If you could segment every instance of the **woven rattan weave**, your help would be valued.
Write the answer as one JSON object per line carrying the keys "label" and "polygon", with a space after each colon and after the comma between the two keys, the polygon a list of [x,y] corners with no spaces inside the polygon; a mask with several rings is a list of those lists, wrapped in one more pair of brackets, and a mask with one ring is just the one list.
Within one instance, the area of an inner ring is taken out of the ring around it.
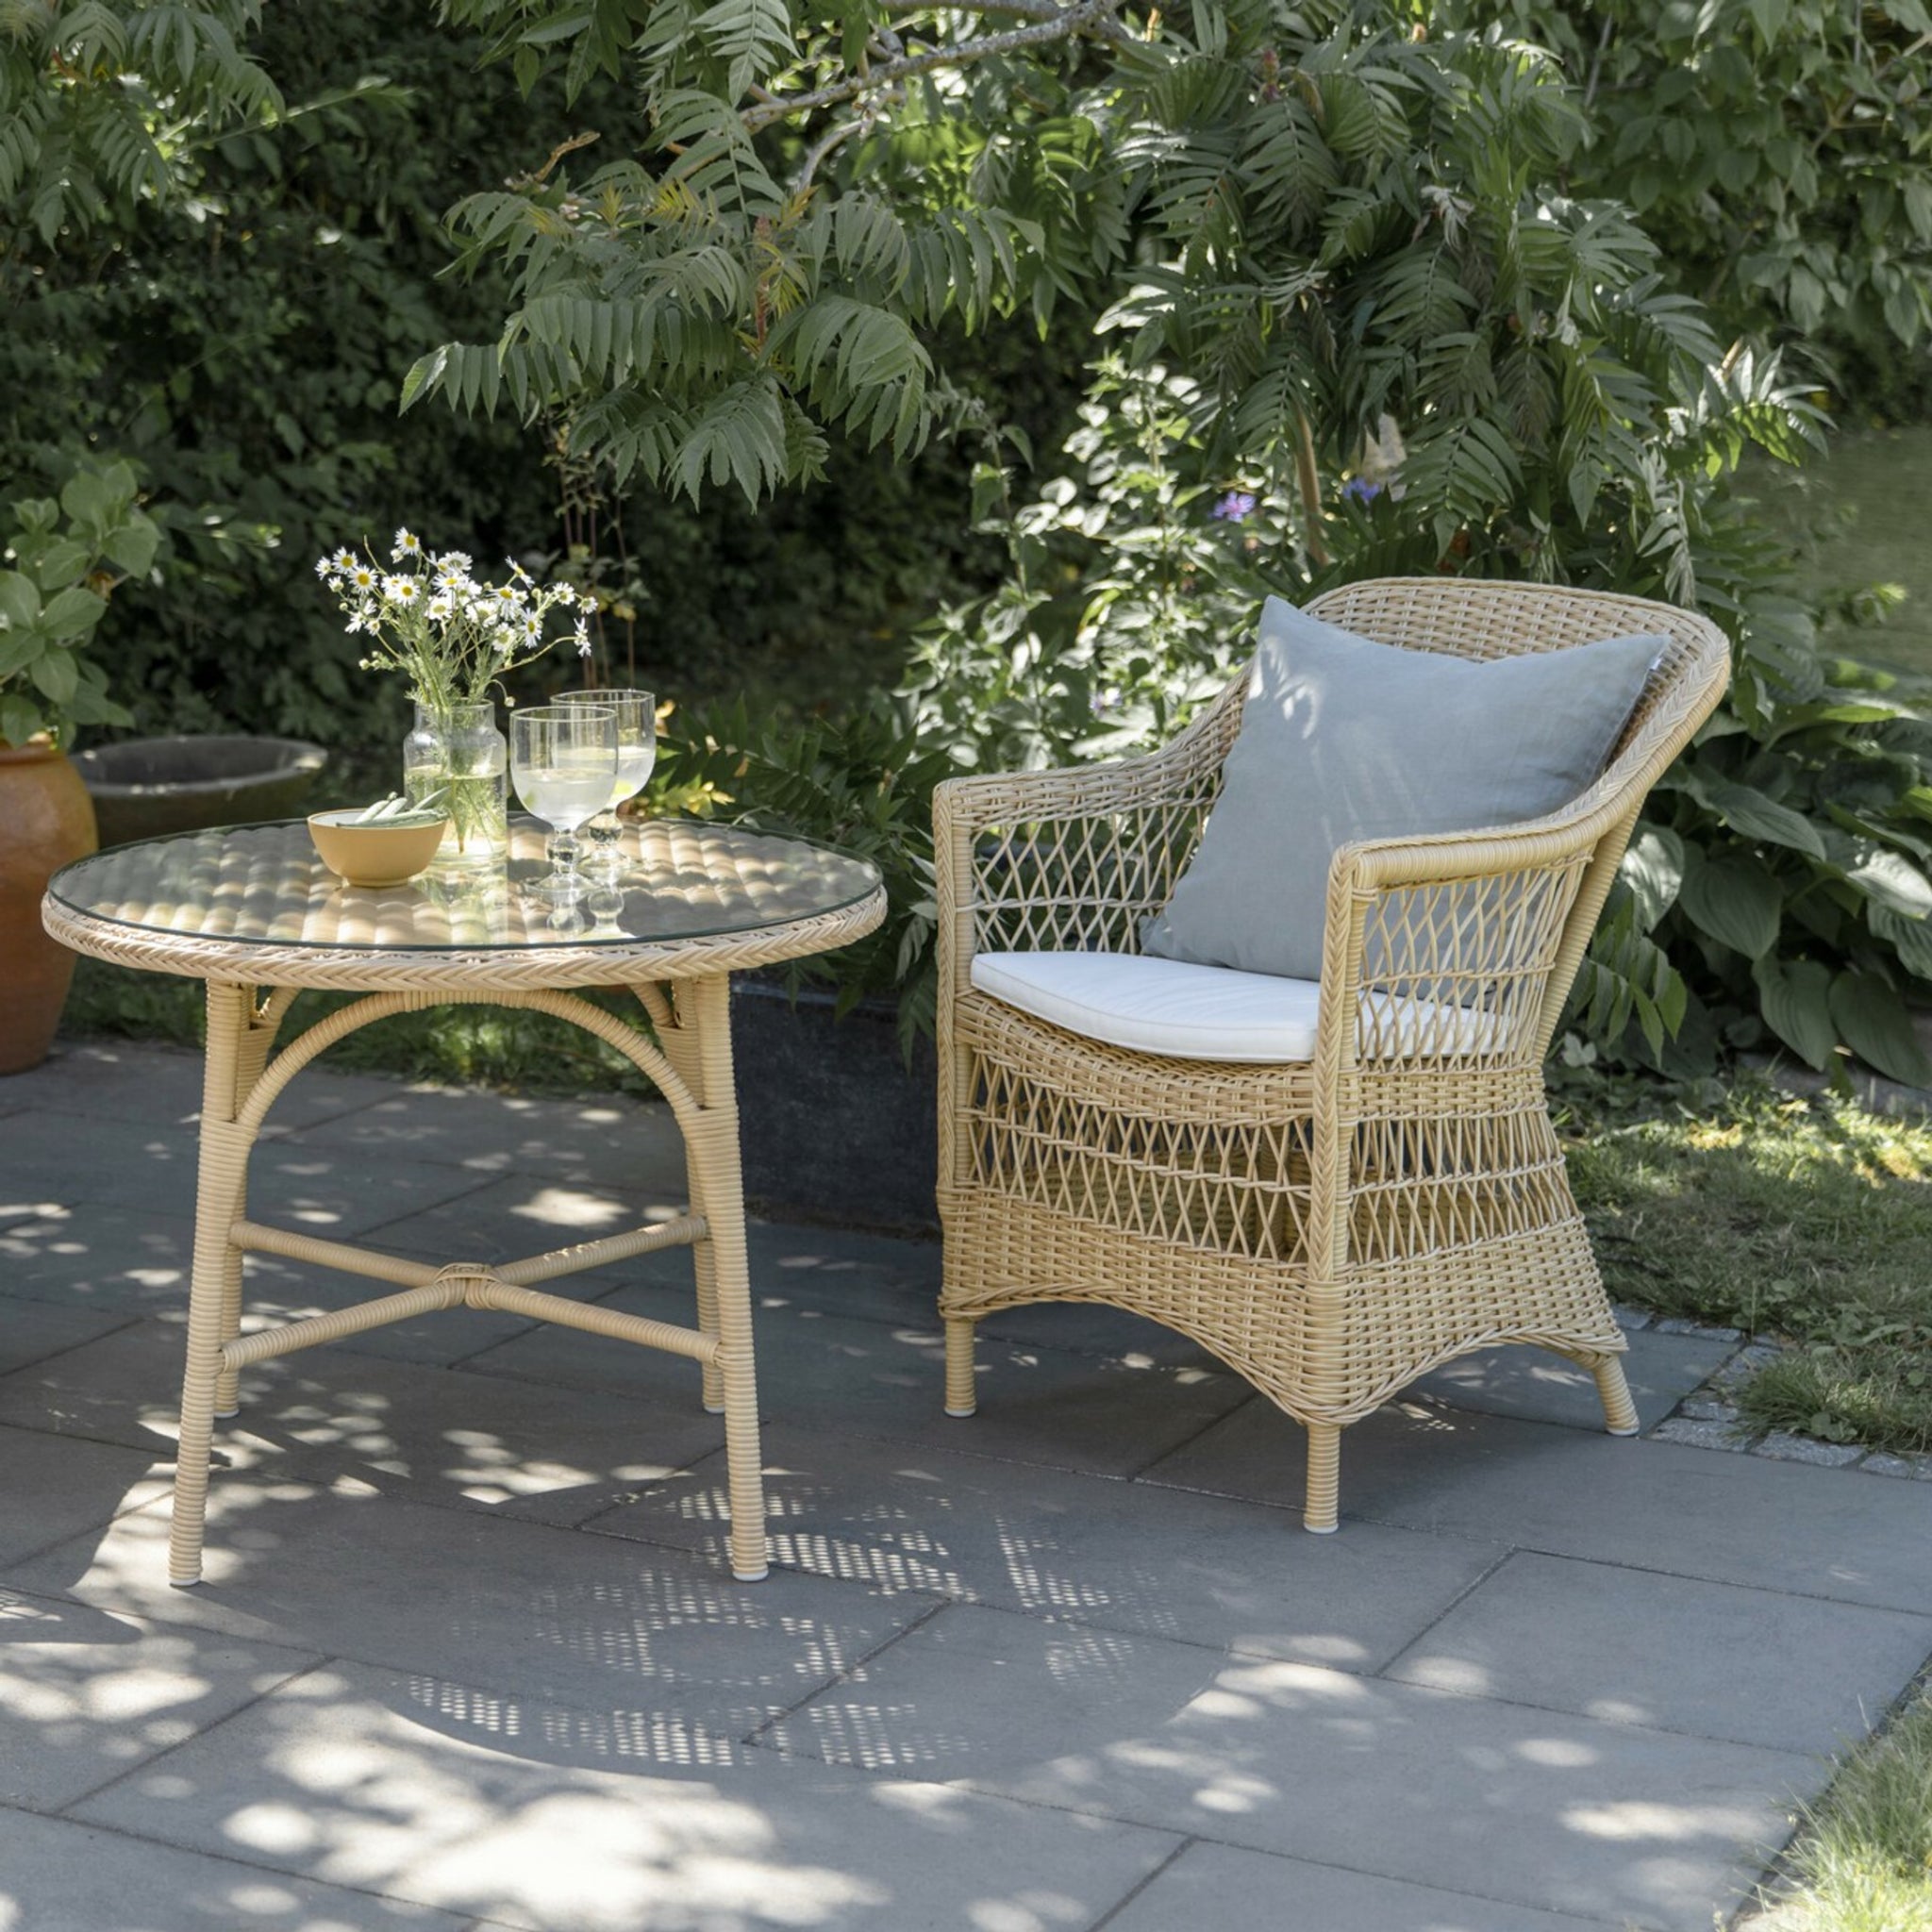
{"label": "woven rattan weave", "polygon": [[[517,881],[542,869],[538,828],[515,825],[508,874],[379,891],[341,887],[319,864],[303,823],[193,834],[110,850],[58,874],[42,908],[47,930],[77,950],[113,962],[206,979],[208,1016],[190,1316],[170,1556],[173,1582],[199,1582],[213,1424],[237,1410],[239,1372],[250,1364],[442,1307],[496,1307],[684,1356],[701,1364],[704,1405],[724,1417],[733,1573],[750,1581],[767,1574],[765,1522],[728,996],[728,973],[835,947],[875,928],[885,898],[874,868],[801,842],[708,826],[647,824],[628,838],[634,884],[565,919],[524,899]],[[662,1092],[685,1138],[691,1209],[670,1221],[513,1261],[427,1264],[252,1222],[245,1204],[248,1155],[276,1097],[323,1051],[357,1028],[399,1012],[445,1002],[538,1008],[592,1032],[626,1056]],[[696,1326],[648,1321],[541,1291],[533,1285],[676,1244],[693,1249]],[[260,1251],[390,1283],[396,1291],[347,1308],[242,1336],[243,1257]],[[283,1023],[301,988],[330,988],[365,993],[275,1049]],[[562,989],[629,988],[639,1002],[647,1031]]]}
{"label": "woven rattan weave", "polygon": [[[948,1412],[973,1412],[974,1324],[996,1309],[1052,1298],[1107,1303],[1161,1321],[1215,1352],[1307,1428],[1307,1527],[1336,1527],[1340,1432],[1434,1365],[1506,1341],[1552,1348],[1593,1372],[1612,1432],[1637,1426],[1619,1357],[1624,1350],[1573,1199],[1545,1100],[1541,1064],[1646,792],[1721,698],[1730,661],[1723,634],[1698,615],[1639,599],[1553,587],[1430,579],[1369,581],[1328,593],[1309,608],[1324,619],[1389,644],[1486,659],[1638,633],[1672,640],[1608,766],[1589,791],[1549,818],[1491,830],[1354,844],[1338,852],[1329,874],[1316,1049],[1310,1062],[1262,1066],[1156,1058],[1077,1037],[971,987],[975,951],[1138,950],[1141,920],[1165,904],[1201,833],[1241,714],[1243,679],[1159,753],[1101,767],[949,781],[937,800],[941,1182]],[[1404,961],[1402,980],[1367,984],[1369,959]]]}

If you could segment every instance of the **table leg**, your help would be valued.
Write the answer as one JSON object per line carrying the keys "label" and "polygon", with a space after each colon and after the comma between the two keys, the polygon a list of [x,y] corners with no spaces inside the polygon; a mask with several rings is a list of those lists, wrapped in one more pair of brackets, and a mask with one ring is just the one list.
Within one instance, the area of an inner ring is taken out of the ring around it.
{"label": "table leg", "polygon": [[252,1012],[252,989],[211,982],[208,988],[208,1022],[195,1226],[186,1357],[169,1556],[170,1583],[185,1588],[199,1582],[212,1427],[223,1374],[222,1350],[231,1320],[238,1324],[242,1256],[229,1238],[244,1199],[248,1152],[253,1136],[237,1125],[242,1067]]}
{"label": "table leg", "polygon": [[[658,989],[639,989],[639,997],[652,1016],[659,1046],[695,1096],[703,1097],[702,1039],[694,1018],[696,995],[688,986],[679,1004],[675,1008]],[[714,1251],[709,1234],[691,1244],[697,1322],[701,1332],[714,1339],[719,1334]],[[724,1413],[723,1379],[715,1363],[707,1361],[702,1372],[702,1405],[708,1413]],[[702,1178],[689,1141],[686,1146],[687,1191],[694,1212],[702,1214]]]}
{"label": "table leg", "polygon": [[[239,1115],[261,1076],[277,1025],[258,1021],[251,994],[245,1001],[244,1015],[236,1044],[232,1102],[225,1113],[230,1120]],[[219,1340],[224,1343],[235,1340],[241,1333],[244,1259],[243,1251],[230,1243],[226,1248],[223,1267]],[[217,1380],[214,1413],[217,1420],[232,1418],[239,1413],[239,1370],[225,1367]],[[242,1146],[230,1223],[246,1217],[247,1158],[255,1136],[250,1135]]]}
{"label": "table leg", "polygon": [[[685,1131],[695,1211],[704,1214],[709,1232],[710,1314],[719,1341],[717,1370],[725,1424],[727,1474],[731,1511],[731,1567],[740,1581],[758,1580],[768,1574],[759,1425],[737,1110],[729,1029],[728,975],[721,974],[688,983],[690,1020],[697,1035],[699,1116]],[[700,1312],[704,1321],[705,1262],[699,1260]]]}

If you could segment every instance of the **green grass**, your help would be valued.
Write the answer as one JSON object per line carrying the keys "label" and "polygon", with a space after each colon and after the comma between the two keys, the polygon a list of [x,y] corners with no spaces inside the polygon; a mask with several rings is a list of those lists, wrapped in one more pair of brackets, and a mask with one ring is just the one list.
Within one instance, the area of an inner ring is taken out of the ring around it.
{"label": "green grass", "polygon": [[1928,509],[1932,509],[1932,425],[1904,428],[1850,431],[1834,439],[1828,452],[1795,473],[1767,464],[1748,473],[1744,486],[1756,495],[1772,525],[1790,538],[1807,591],[1827,603],[1874,584],[1897,584],[1905,599],[1883,623],[1839,635],[1834,641],[1860,657],[1932,675],[1932,544],[1926,538]]}
{"label": "green grass", "polygon": [[1932,1696],[1921,1694],[1886,1730],[1847,1760],[1823,1801],[1804,1816],[1798,1836],[1783,1863],[1795,1890],[1773,1918],[1778,1932],[1932,1932]]}
{"label": "green grass", "polygon": [[1840,1098],[1792,1099],[1755,1076],[1742,1076],[1726,1091],[1712,1082],[1695,1091],[1602,1081],[1567,1081],[1561,1116],[1572,1176],[1612,1295],[1660,1312],[1783,1335],[1799,1347],[1743,1386],[1738,1399],[1749,1424],[1899,1451],[1932,1450],[1932,1124],[1874,1115]]}

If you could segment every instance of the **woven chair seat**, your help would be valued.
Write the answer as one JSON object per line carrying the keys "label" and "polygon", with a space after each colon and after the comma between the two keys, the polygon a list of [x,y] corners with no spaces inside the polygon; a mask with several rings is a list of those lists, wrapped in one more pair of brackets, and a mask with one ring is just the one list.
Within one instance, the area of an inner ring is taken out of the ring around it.
{"label": "woven chair seat", "polygon": [[[1340,1430],[1442,1361],[1505,1341],[1548,1347],[1593,1373],[1613,1432],[1636,1430],[1614,1323],[1566,1176],[1543,1087],[1542,1064],[1645,795],[1721,697],[1730,668],[1724,637],[1701,616],[1642,600],[1563,588],[1426,579],[1357,583],[1315,601],[1313,613],[1381,642],[1481,659],[1637,634],[1671,639],[1602,776],[1577,800],[1534,824],[1343,846],[1330,866],[1320,981],[1295,981],[1137,958],[1142,921],[1165,907],[1199,840],[1241,720],[1244,677],[1159,753],[1106,766],[951,780],[936,797],[941,1215],[949,1413],[973,1411],[974,1324],[997,1309],[1052,1298],[1104,1303],[1162,1321],[1213,1351],[1307,1428],[1307,1526],[1336,1527]],[[1376,983],[1369,961],[1402,959],[1400,984]]]}

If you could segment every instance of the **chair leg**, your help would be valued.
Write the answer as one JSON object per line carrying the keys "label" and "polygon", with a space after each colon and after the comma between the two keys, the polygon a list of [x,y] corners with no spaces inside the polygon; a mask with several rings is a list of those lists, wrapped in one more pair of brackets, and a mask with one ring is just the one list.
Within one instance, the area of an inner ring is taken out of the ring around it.
{"label": "chair leg", "polygon": [[976,1389],[974,1360],[975,1321],[950,1317],[945,1320],[946,1362],[945,1414],[961,1419],[972,1416],[976,1409]]}
{"label": "chair leg", "polygon": [[1593,1373],[1605,1413],[1608,1434],[1619,1436],[1633,1436],[1639,1433],[1640,1421],[1631,1399],[1620,1356],[1610,1355],[1599,1358],[1593,1365]]}
{"label": "chair leg", "polygon": [[1307,1425],[1308,1448],[1308,1469],[1304,1527],[1312,1534],[1332,1534],[1338,1527],[1340,1425],[1312,1422]]}

